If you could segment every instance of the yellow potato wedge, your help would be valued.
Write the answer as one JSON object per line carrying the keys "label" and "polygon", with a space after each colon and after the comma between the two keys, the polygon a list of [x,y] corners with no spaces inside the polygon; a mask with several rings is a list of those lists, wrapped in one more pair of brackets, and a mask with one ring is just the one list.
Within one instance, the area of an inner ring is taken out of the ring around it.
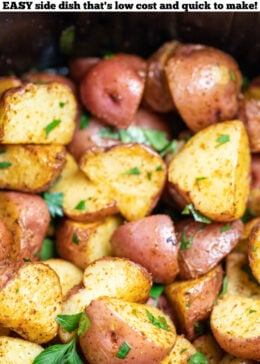
{"label": "yellow potato wedge", "polygon": [[113,195],[108,196],[104,189],[104,184],[97,185],[90,181],[78,167],[77,163],[71,155],[67,152],[66,160],[66,164],[58,181],[50,188],[49,192],[58,192],[63,193],[63,203],[62,207],[65,215],[74,220],[86,222],[94,222],[107,216],[118,213],[118,209]]}
{"label": "yellow potato wedge", "polygon": [[201,336],[194,340],[192,344],[196,349],[197,351],[201,352],[205,356],[208,361],[208,364],[219,364],[224,354],[223,350],[220,347],[216,341],[212,334],[208,333]]}
{"label": "yellow potato wedge", "polygon": [[73,263],[79,268],[84,269],[92,262],[104,256],[108,256],[112,255],[110,240],[111,237],[116,228],[122,224],[123,220],[119,215],[114,215],[92,223],[82,223],[71,220],[65,219],[61,222],[57,228],[56,233],[57,251],[58,249],[59,256]]}
{"label": "yellow potato wedge", "polygon": [[233,250],[233,251],[242,253],[247,254],[248,252],[248,240],[252,229],[256,224],[260,223],[260,217],[256,217],[244,224],[244,227],[242,235],[240,238],[240,239],[237,244]]}
{"label": "yellow potato wedge", "polygon": [[[94,364],[115,364],[120,363],[157,364],[170,352],[176,341],[176,333],[175,328],[169,318],[166,316],[157,308],[141,304],[129,302],[109,297],[100,297],[99,299],[93,300],[85,310],[90,320],[90,327],[79,339],[80,345],[83,352],[89,363]],[[119,357],[120,349],[123,345],[127,345],[130,349],[123,359]]]}
{"label": "yellow potato wedge", "polygon": [[228,354],[227,353],[219,363],[220,364],[255,364],[256,362],[252,360],[243,359],[234,357],[234,356]]}
{"label": "yellow potato wedge", "polygon": [[16,88],[13,88],[7,91],[0,100],[0,142],[4,144],[60,144],[64,145],[69,143],[72,138],[75,126],[75,121],[77,109],[77,105],[76,100],[71,90],[66,86],[60,83],[37,84],[29,83]]}
{"label": "yellow potato wedge", "polygon": [[196,349],[193,344],[182,335],[178,335],[174,346],[170,353],[159,363],[162,364],[186,364],[191,356],[196,353]]}
{"label": "yellow potato wedge", "polygon": [[119,211],[128,221],[133,221],[144,217],[150,213],[157,203],[165,184],[166,176],[166,167],[162,158],[154,151],[145,145],[132,143],[134,144],[121,144],[104,150],[90,151],[83,155],[80,162],[80,168],[92,182],[106,190],[107,195],[112,197],[116,200]]}
{"label": "yellow potato wedge", "polygon": [[196,279],[187,281],[178,281],[166,286],[164,291],[169,301],[172,305],[176,314],[181,331],[190,341],[197,337],[201,327],[200,321],[206,320],[209,316],[215,300],[218,295],[221,288],[223,272],[221,266],[219,265],[208,273]]}
{"label": "yellow potato wedge", "polygon": [[250,233],[249,237],[248,252],[249,264],[251,268],[252,272],[259,284],[260,282],[260,222],[253,227],[253,228]]}
{"label": "yellow potato wedge", "polygon": [[47,190],[51,183],[55,181],[60,174],[65,164],[65,149],[63,146],[55,145],[2,145],[0,148],[0,167],[2,165],[0,177],[0,188],[24,192],[37,193]]}
{"label": "yellow potato wedge", "polygon": [[[131,302],[143,303],[147,301],[152,284],[151,275],[141,266],[127,259],[110,257],[102,258],[92,263],[85,269],[83,277],[83,283],[85,288],[80,288],[72,290],[65,299],[63,303],[63,314],[74,314],[83,311],[88,304],[93,300],[101,296],[106,296],[119,298]],[[60,328],[59,333],[61,340],[65,342],[72,336]]]}
{"label": "yellow potato wedge", "polygon": [[242,296],[249,297],[260,300],[260,287],[254,279],[250,270],[248,259],[247,255],[242,253],[237,252],[233,252],[228,255],[226,259],[226,267],[227,287],[227,291],[229,294]]}
{"label": "yellow potato wedge", "polygon": [[68,261],[62,259],[58,259],[52,258],[54,259],[49,259],[41,262],[45,264],[46,264],[52,268],[55,271],[59,278],[61,286],[62,292],[62,296],[65,297],[68,292],[75,286],[80,284],[82,282],[83,274],[82,270],[81,270],[76,266]]}
{"label": "yellow potato wedge", "polygon": [[32,364],[36,356],[40,354],[44,350],[41,346],[35,343],[18,338],[8,337],[2,336],[0,339],[0,364]]}
{"label": "yellow potato wedge", "polygon": [[210,323],[213,334],[220,346],[228,353],[236,357],[255,360],[260,360],[260,326],[259,321],[260,301],[255,299],[227,294],[225,294],[217,302],[212,311]]}
{"label": "yellow potato wedge", "polygon": [[190,139],[172,160],[169,165],[169,180],[188,203],[192,203],[195,209],[212,220],[226,222],[238,219],[243,215],[246,208],[246,204],[249,193],[250,167],[250,154],[247,135],[242,122],[238,120],[234,120],[215,124],[203,129]]}
{"label": "yellow potato wedge", "polygon": [[26,263],[8,280],[0,292],[0,323],[19,334],[24,339],[40,344],[48,342],[56,336],[58,329],[58,325],[56,321],[56,316],[61,313],[61,305],[62,297],[61,288],[58,276],[51,268],[44,264],[40,263]]}

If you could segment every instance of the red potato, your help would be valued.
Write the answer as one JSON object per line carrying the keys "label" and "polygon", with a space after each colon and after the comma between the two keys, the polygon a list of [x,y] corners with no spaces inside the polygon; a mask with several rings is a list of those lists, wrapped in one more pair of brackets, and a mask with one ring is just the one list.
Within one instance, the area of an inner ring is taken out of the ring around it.
{"label": "red potato", "polygon": [[251,178],[250,191],[247,205],[249,209],[253,215],[258,216],[260,215],[260,155],[258,154],[253,154],[251,160]]}
{"label": "red potato", "polygon": [[185,45],[179,47],[166,65],[166,73],[172,97],[177,109],[188,127],[194,131],[198,131],[210,125],[219,121],[232,120],[235,116],[238,110],[238,96],[240,89],[242,78],[240,71],[237,64],[233,58],[221,51],[214,48],[200,45]]}
{"label": "red potato", "polygon": [[40,196],[16,192],[2,192],[0,194],[0,217],[10,232],[12,239],[12,243],[10,255],[11,259],[21,258],[33,260],[37,260],[39,257],[39,253],[50,222],[50,216],[47,204],[45,202]]}
{"label": "red potato", "polygon": [[145,78],[146,74],[146,67],[147,65],[145,60],[139,56],[138,56],[134,54],[120,53],[118,53],[111,56],[113,57],[111,58],[125,62],[127,64],[133,68],[140,77]]}
{"label": "red potato", "polygon": [[175,224],[177,237],[179,245],[179,254],[178,259],[181,279],[193,279],[207,273],[214,267],[234,248],[242,234],[243,228],[243,223],[239,220],[227,224],[223,223],[213,223],[206,225],[188,219]]}
{"label": "red potato", "polygon": [[159,112],[167,112],[173,110],[174,106],[167,80],[165,72],[165,67],[169,59],[175,52],[179,44],[177,41],[172,41],[164,44],[148,59],[147,64],[147,73],[144,92],[144,104],[148,106],[153,110]]}
{"label": "red potato", "polygon": [[82,102],[87,109],[96,116],[106,123],[121,128],[127,128],[130,124],[136,112],[141,101],[144,87],[144,78],[139,75],[133,67],[123,60],[111,58],[112,59],[103,59],[90,69],[90,70],[83,78],[80,85],[80,93]]}
{"label": "red potato", "polygon": [[174,226],[169,216],[165,215],[152,215],[134,222],[126,223],[117,228],[112,236],[111,241],[112,248],[116,256],[128,258],[133,261],[142,265],[151,273],[155,282],[162,283],[169,283],[174,280],[179,271],[177,260],[178,250],[176,244],[176,240]]}
{"label": "red potato", "polygon": [[78,84],[85,75],[91,68],[93,66],[97,64],[100,60],[100,58],[96,57],[82,57],[72,60],[69,66],[69,74],[71,78],[74,82]]}
{"label": "red potato", "polygon": [[12,239],[10,231],[7,228],[1,219],[0,220],[0,262],[3,261],[8,258],[9,255],[11,250],[12,243]]}

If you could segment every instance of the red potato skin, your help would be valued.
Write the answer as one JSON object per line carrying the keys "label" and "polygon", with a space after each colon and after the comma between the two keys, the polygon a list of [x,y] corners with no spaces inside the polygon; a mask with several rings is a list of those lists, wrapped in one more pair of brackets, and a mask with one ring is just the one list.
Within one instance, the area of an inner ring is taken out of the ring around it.
{"label": "red potato skin", "polygon": [[144,79],[136,72],[134,68],[124,61],[114,58],[109,59],[103,59],[90,69],[90,70],[83,78],[80,85],[80,90],[81,100],[84,106],[93,114],[107,124],[121,128],[127,128],[130,124],[140,104],[144,87]]}
{"label": "red potato skin", "polygon": [[5,225],[1,219],[0,220],[0,262],[1,262],[8,258],[9,254],[10,254],[12,242],[12,238],[10,233]]}
{"label": "red potato skin", "polygon": [[[125,364],[135,363],[142,364],[158,364],[166,356],[167,356],[170,350],[164,349],[147,340],[145,336],[131,328],[127,323],[100,298],[92,301],[86,308],[86,313],[91,323],[89,328],[83,335],[79,336],[79,342],[84,355],[90,364],[119,364],[123,362]],[[131,349],[128,354],[123,360],[116,357],[119,348],[125,340],[126,340]],[[98,348],[95,350],[92,348]]]}
{"label": "red potato skin", "polygon": [[144,99],[144,105],[150,107],[153,111],[162,112],[168,112],[175,109],[169,88],[166,76],[164,67],[165,67],[169,59],[175,52],[179,44],[177,41],[173,41],[163,44],[147,61],[147,73],[145,85],[143,101]]}
{"label": "red potato skin", "polygon": [[116,60],[119,60],[126,63],[127,64],[132,67],[141,78],[145,78],[146,73],[146,69],[147,63],[144,59],[134,54],[120,53],[118,53],[111,57]]}
{"label": "red potato skin", "polygon": [[[238,97],[240,89],[242,77],[237,64],[230,56],[221,51],[214,48],[200,45],[185,45],[178,48],[175,54],[168,62],[166,66],[166,71],[171,94],[176,107],[187,126],[192,130],[196,132],[212,124],[221,121],[232,120],[238,112]],[[229,74],[233,71],[233,77]]]}
{"label": "red potato skin", "polygon": [[[2,192],[1,199],[4,195],[5,199],[14,205],[14,212],[16,209],[16,216],[13,218],[17,221],[12,221],[12,226],[17,223],[21,231],[21,235],[17,237],[17,230],[11,228],[10,232],[12,236],[13,242],[10,255],[10,259],[16,259],[17,257],[27,259],[34,261],[39,259],[39,252],[42,246],[43,240],[47,232],[50,221],[50,216],[47,204],[45,202],[41,197],[37,195],[14,192]],[[0,218],[2,213],[0,210]]]}
{"label": "red potato skin", "polygon": [[7,90],[11,88],[18,87],[22,85],[22,81],[19,79],[13,76],[8,76],[4,77],[0,77],[0,97],[1,97],[3,93]]}
{"label": "red potato skin", "polygon": [[188,219],[175,224],[177,240],[180,247],[182,234],[185,234],[186,241],[192,238],[191,247],[184,249],[179,248],[179,254],[178,259],[180,272],[179,277],[184,280],[194,279],[208,272],[213,268],[234,248],[242,234],[243,228],[243,223],[239,220],[229,223],[230,229],[221,233],[221,229],[228,224],[222,223],[212,223],[207,225]]}
{"label": "red potato skin", "polygon": [[178,249],[176,245],[176,238],[173,224],[168,215],[153,215],[144,218],[137,221],[126,223],[119,227],[114,233],[111,238],[112,249],[116,256],[128,258],[129,259],[144,266],[152,275],[154,281],[158,283],[168,283],[173,282],[179,271],[177,259],[178,253]]}
{"label": "red potato skin", "polygon": [[100,58],[96,57],[82,57],[72,60],[69,66],[69,74],[71,79],[77,84],[79,84],[81,80],[90,69],[100,61]]}

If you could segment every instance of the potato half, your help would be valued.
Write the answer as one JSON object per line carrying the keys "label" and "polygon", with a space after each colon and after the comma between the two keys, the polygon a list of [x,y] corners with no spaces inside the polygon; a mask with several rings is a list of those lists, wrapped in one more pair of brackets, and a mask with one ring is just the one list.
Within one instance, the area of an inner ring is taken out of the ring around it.
{"label": "potato half", "polygon": [[196,353],[196,349],[192,343],[183,336],[182,335],[178,335],[174,346],[170,353],[159,363],[162,364],[186,364],[191,356]]}
{"label": "potato half", "polygon": [[35,357],[39,355],[44,349],[39,345],[19,338],[8,337],[2,336],[0,339],[0,363],[5,364],[32,364]]}
{"label": "potato half", "polygon": [[194,208],[209,218],[216,221],[232,221],[241,217],[244,213],[249,192],[250,172],[250,154],[247,134],[242,122],[237,120],[214,124],[204,129],[191,138],[171,161],[169,167],[169,180],[176,188],[182,196],[186,199],[187,203],[193,203]]}
{"label": "potato half", "polygon": [[[154,307],[141,304],[127,302],[118,299],[106,297],[102,297],[92,301],[90,305],[86,308],[86,312],[90,320],[90,328],[79,339],[82,350],[87,359],[90,364],[112,364],[121,363],[158,364],[170,351],[174,345],[176,340],[176,333],[175,328],[167,316],[164,316],[163,312]],[[126,346],[130,349],[127,355],[122,358],[119,356],[122,346]]]}

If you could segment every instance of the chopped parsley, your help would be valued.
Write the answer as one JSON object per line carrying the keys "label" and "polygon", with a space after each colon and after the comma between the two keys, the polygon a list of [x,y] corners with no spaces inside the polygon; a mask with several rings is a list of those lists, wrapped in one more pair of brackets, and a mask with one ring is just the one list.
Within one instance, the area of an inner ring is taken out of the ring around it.
{"label": "chopped parsley", "polygon": [[103,138],[116,139],[120,139],[119,134],[119,132],[115,129],[111,127],[104,127],[106,128],[102,128],[99,132],[99,136]]}
{"label": "chopped parsley", "polygon": [[75,207],[76,210],[85,210],[86,206],[86,202],[83,200],[81,200]]}
{"label": "chopped parsley", "polygon": [[203,180],[207,179],[207,177],[198,177],[194,180],[197,182],[199,182]]}
{"label": "chopped parsley", "polygon": [[257,251],[257,247],[255,246],[253,246],[252,251],[255,252]]}
{"label": "chopped parsley", "polygon": [[201,336],[204,332],[204,328],[200,322],[195,322],[194,327],[196,333]]}
{"label": "chopped parsley", "polygon": [[236,81],[236,76],[235,72],[231,71],[230,72],[230,77],[232,81]]}
{"label": "chopped parsley", "polygon": [[230,141],[230,136],[227,134],[221,134],[216,140],[217,145],[216,143],[215,148],[217,148],[226,143]]}
{"label": "chopped parsley", "polygon": [[71,53],[73,49],[75,40],[75,27],[73,26],[69,26],[69,27],[63,30],[60,36],[59,42],[60,52],[63,54],[67,54],[67,55]]}
{"label": "chopped parsley", "polygon": [[54,257],[56,252],[55,246],[55,242],[53,240],[49,238],[45,238],[43,242],[43,244],[40,253],[40,260],[43,261]]}
{"label": "chopped parsley", "polygon": [[48,206],[49,210],[50,213],[53,218],[58,217],[58,216],[61,217],[63,216],[62,204],[63,206],[63,193],[61,192],[54,192],[50,193],[48,192],[44,192],[43,195],[43,197]]}
{"label": "chopped parsley", "polygon": [[158,165],[160,166],[157,166],[155,170],[158,171],[162,171],[163,169],[162,165]]}
{"label": "chopped parsley", "polygon": [[56,320],[65,331],[71,332],[75,330],[78,326],[79,321],[81,317],[82,313],[77,313],[79,314],[65,315],[58,315],[56,318]]}
{"label": "chopped parsley", "polygon": [[194,208],[193,204],[190,204],[186,205],[181,214],[184,215],[190,215],[190,213],[191,213],[195,221],[200,222],[207,224],[210,224],[212,221],[210,219],[203,215]]}
{"label": "chopped parsley", "polygon": [[189,349],[186,348],[184,348],[180,350],[180,354],[181,354],[187,351]]}
{"label": "chopped parsley", "polygon": [[186,234],[183,232],[182,231],[181,238],[180,250],[182,250],[190,248],[192,245],[193,238],[191,235],[187,240]]}
{"label": "chopped parsley", "polygon": [[227,286],[228,284],[227,277],[226,275],[223,279],[222,285],[222,289],[217,298],[217,300],[223,296],[223,295],[227,293]]}
{"label": "chopped parsley", "polygon": [[133,168],[121,174],[124,175],[140,175],[140,171],[138,167],[133,167]]}
{"label": "chopped parsley", "polygon": [[82,130],[86,128],[90,123],[90,114],[89,114],[85,112],[84,111],[81,115],[79,129]]}
{"label": "chopped parsley", "polygon": [[194,354],[189,358],[187,363],[190,364],[208,364],[208,361],[204,355],[200,352],[197,352]]}
{"label": "chopped parsley", "polygon": [[249,315],[250,314],[257,312],[256,310],[252,309],[250,309],[249,311]]}
{"label": "chopped parsley", "polygon": [[150,181],[152,178],[152,173],[153,172],[149,171],[147,173],[147,179]]}
{"label": "chopped parsley", "polygon": [[5,169],[10,167],[11,165],[12,167],[12,163],[11,162],[3,161],[5,162],[0,162],[0,169]]}
{"label": "chopped parsley", "polygon": [[116,357],[120,359],[125,359],[129,352],[130,352],[131,348],[127,343],[128,342],[123,342],[116,354]]}
{"label": "chopped parsley", "polygon": [[72,241],[73,243],[77,245],[79,244],[79,240],[76,234],[74,233],[73,232]]}
{"label": "chopped parsley", "polygon": [[63,102],[59,102],[60,109],[61,107],[62,109],[65,105],[65,103]]}
{"label": "chopped parsley", "polygon": [[55,119],[45,127],[46,136],[48,136],[52,130],[53,131],[61,122],[61,119]]}
{"label": "chopped parsley", "polygon": [[225,232],[231,229],[231,225],[229,224],[227,224],[223,226],[220,230],[221,233]]}
{"label": "chopped parsley", "polygon": [[146,313],[149,320],[153,325],[157,327],[166,331],[170,331],[169,330],[166,319],[164,316],[160,316],[157,318],[154,316],[153,315],[150,311],[146,310]]}
{"label": "chopped parsley", "polygon": [[157,307],[158,303],[158,301],[160,297],[163,292],[164,288],[164,286],[160,284],[155,284],[155,282],[151,288],[150,293],[150,297],[154,299],[155,299],[154,306]]}

